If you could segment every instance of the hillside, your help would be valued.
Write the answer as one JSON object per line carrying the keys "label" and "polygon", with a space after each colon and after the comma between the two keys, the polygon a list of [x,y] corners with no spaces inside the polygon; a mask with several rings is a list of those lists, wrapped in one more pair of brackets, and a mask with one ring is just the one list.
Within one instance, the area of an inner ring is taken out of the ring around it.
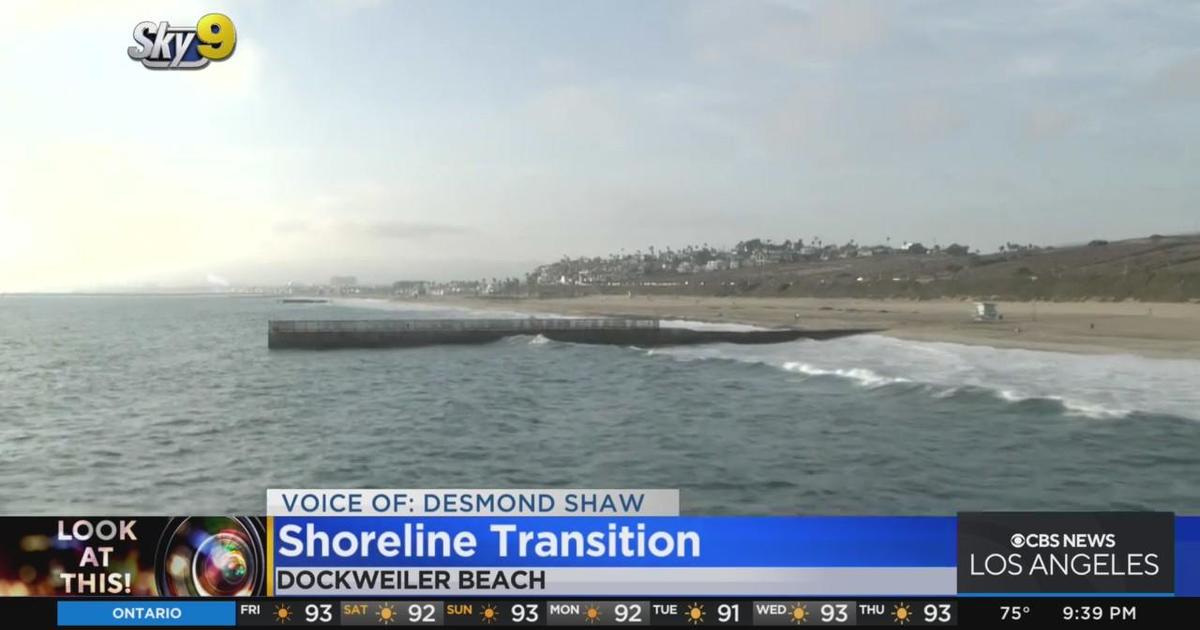
{"label": "hillside", "polygon": [[596,293],[636,293],[770,297],[805,296],[926,299],[942,297],[977,297],[1008,300],[1132,300],[1170,302],[1200,300],[1200,234],[1142,238],[980,255],[920,254],[899,254],[779,264],[694,273],[665,272],[648,275],[636,281],[602,286],[538,287],[537,293],[544,296]]}

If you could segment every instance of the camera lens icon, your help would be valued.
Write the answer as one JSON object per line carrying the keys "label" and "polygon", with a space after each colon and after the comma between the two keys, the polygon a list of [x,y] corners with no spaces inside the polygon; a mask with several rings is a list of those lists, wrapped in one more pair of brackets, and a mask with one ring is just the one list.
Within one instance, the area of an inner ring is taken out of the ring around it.
{"label": "camera lens icon", "polygon": [[159,542],[157,577],[159,593],[168,596],[235,597],[261,595],[264,576],[264,552],[259,525],[255,519],[228,517],[191,517],[170,522]]}
{"label": "camera lens icon", "polygon": [[194,554],[192,564],[192,576],[193,582],[201,592],[217,596],[235,596],[245,591],[248,586],[255,568],[255,562],[249,551],[249,543],[241,536],[240,532],[224,531],[211,536],[204,540]]}

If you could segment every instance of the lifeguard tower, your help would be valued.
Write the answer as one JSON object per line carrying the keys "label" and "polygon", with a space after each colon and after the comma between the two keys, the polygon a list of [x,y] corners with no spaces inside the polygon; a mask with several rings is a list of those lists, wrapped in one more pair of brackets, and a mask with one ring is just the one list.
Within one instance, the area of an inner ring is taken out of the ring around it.
{"label": "lifeguard tower", "polygon": [[1002,319],[1002,315],[998,311],[996,303],[992,302],[976,302],[974,319],[976,321],[997,321]]}

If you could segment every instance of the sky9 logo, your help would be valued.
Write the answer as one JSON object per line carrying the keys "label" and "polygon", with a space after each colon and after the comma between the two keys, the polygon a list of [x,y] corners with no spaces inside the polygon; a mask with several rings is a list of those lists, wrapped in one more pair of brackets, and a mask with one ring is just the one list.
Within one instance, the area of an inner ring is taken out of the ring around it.
{"label": "sky9 logo", "polygon": [[133,38],[137,45],[128,48],[129,58],[142,63],[146,68],[167,70],[180,69],[199,69],[208,65],[210,61],[221,61],[233,54],[237,39],[236,30],[231,19],[224,14],[211,13],[202,17],[195,26],[173,26],[166,21],[156,23],[148,21],[141,22],[134,27]]}

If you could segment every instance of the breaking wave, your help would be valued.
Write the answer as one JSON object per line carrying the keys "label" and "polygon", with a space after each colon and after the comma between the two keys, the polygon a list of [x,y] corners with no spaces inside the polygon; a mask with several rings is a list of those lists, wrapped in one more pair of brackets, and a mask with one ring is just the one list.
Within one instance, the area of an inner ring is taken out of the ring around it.
{"label": "breaking wave", "polygon": [[823,376],[828,375],[837,376],[857,381],[863,385],[870,387],[875,387],[898,383],[905,383],[912,382],[910,378],[885,376],[866,368],[830,369],[820,368],[803,362],[787,362],[782,365],[783,369],[813,376]]}
{"label": "breaking wave", "polygon": [[[804,341],[766,345],[721,344],[653,349],[645,352],[682,361],[723,360],[766,365],[808,378],[839,378],[866,388],[909,387],[920,389],[937,400],[982,395],[1011,404],[1047,403],[1069,414],[1098,418],[1121,418],[1137,413],[1162,414],[1200,420],[1200,360],[1155,359],[1123,354],[1088,355],[948,343],[911,341],[880,335],[862,335],[820,342]],[[426,306],[430,316],[479,317],[528,317],[528,314]],[[760,327],[742,324],[713,323],[684,320],[661,320],[660,326],[718,330],[754,330]],[[378,300],[338,300],[339,305],[388,310],[415,310],[413,304]],[[517,343],[539,345],[550,341],[539,337],[522,337]],[[541,312],[537,316],[570,317]]]}
{"label": "breaking wave", "polygon": [[767,365],[809,378],[842,378],[869,389],[897,386],[915,387],[938,399],[984,395],[1015,405],[1038,400],[1058,406],[1066,413],[1096,418],[1121,418],[1137,413],[1162,414],[1200,420],[1200,360],[1156,359],[1127,355],[1084,355],[938,342],[909,341],[880,335],[864,335],[820,342],[802,341],[766,346],[719,345],[660,349],[653,353],[685,361],[718,359]]}

